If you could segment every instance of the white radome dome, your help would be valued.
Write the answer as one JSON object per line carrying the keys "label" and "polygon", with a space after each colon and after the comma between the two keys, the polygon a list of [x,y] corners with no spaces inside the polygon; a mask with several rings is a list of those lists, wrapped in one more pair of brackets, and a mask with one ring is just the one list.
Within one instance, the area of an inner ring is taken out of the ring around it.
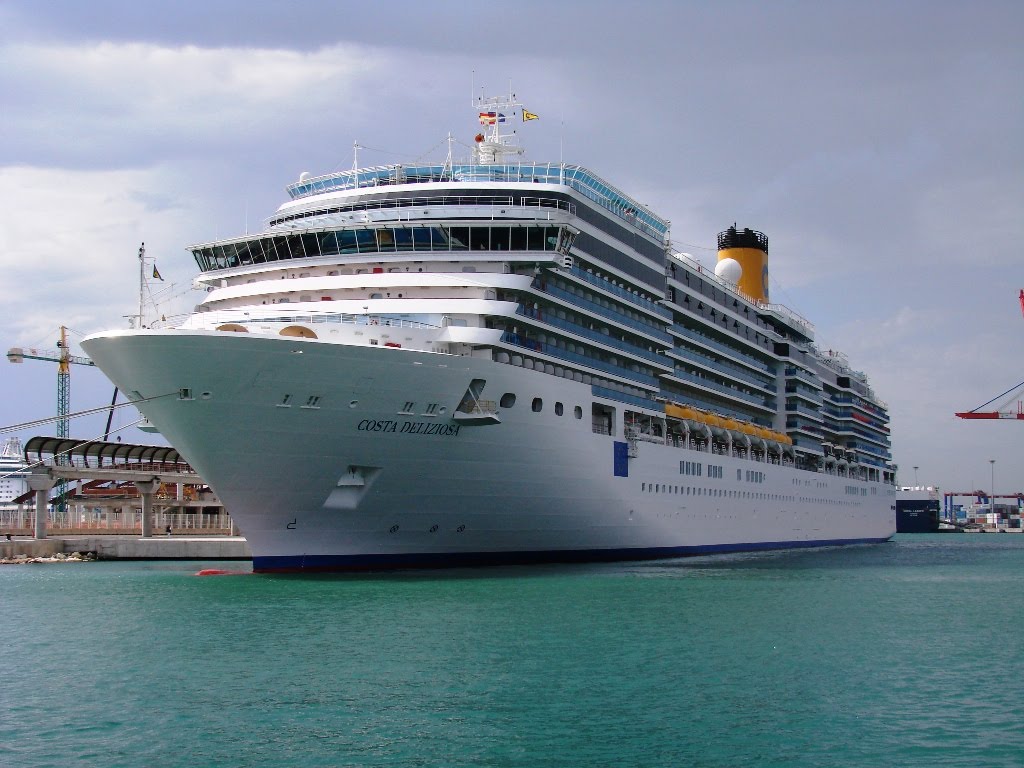
{"label": "white radome dome", "polygon": [[742,275],[742,268],[740,264],[737,260],[730,258],[725,258],[718,261],[715,267],[715,275],[732,285],[736,285]]}

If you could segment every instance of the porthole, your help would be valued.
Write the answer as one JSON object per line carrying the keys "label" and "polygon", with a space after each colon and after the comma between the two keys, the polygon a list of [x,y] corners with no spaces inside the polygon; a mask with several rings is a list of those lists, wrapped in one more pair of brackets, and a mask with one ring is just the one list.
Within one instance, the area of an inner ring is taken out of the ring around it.
{"label": "porthole", "polygon": [[358,400],[351,400],[349,404],[349,408],[354,409],[358,404]]}
{"label": "porthole", "polygon": [[555,402],[555,413],[558,417],[563,415],[563,404],[560,402]]}
{"label": "porthole", "polygon": [[532,412],[541,412],[543,407],[543,403],[541,398],[538,397],[533,399],[532,404]]}
{"label": "porthole", "polygon": [[511,408],[515,405],[516,399],[516,395],[513,393],[506,393],[501,396],[500,402],[500,406],[503,408]]}
{"label": "porthole", "polygon": [[582,420],[583,414],[582,407],[577,405],[574,409],[574,415],[577,420]]}

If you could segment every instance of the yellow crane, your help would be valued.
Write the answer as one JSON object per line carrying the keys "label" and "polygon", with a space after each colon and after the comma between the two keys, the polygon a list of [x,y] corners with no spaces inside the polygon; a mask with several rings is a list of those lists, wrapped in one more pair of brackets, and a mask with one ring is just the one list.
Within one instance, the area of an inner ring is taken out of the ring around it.
{"label": "yellow crane", "polygon": [[58,350],[42,350],[31,348],[12,347],[7,353],[8,360],[12,363],[21,363],[26,359],[49,361],[58,363],[57,394],[58,436],[64,438],[69,437],[70,389],[70,364],[94,366],[94,362],[87,358],[70,354],[67,339],[67,327],[60,326],[60,338],[57,344]]}
{"label": "yellow crane", "polygon": [[[58,363],[57,386],[58,437],[65,438],[69,437],[70,387],[70,368],[71,364],[94,366],[94,362],[87,358],[70,354],[67,339],[67,327],[61,326],[57,350],[42,350],[31,348],[12,347],[7,353],[8,362],[20,364],[26,359],[49,361]],[[57,503],[58,513],[62,515],[66,508],[66,481],[59,481],[57,491]]]}

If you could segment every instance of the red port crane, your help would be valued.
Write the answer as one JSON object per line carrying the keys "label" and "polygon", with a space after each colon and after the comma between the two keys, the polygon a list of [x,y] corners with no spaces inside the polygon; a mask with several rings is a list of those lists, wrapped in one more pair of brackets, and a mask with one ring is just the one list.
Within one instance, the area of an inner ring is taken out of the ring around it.
{"label": "red port crane", "polygon": [[[971,411],[954,413],[957,417],[965,419],[1007,419],[1024,420],[1024,403],[1021,398],[1024,393],[1024,381]],[[997,400],[1007,397],[994,411],[985,411],[981,410]],[[1024,316],[1024,289],[1020,289],[1019,298],[1022,314]],[[1016,399],[1016,411],[1011,410],[1013,399]]]}

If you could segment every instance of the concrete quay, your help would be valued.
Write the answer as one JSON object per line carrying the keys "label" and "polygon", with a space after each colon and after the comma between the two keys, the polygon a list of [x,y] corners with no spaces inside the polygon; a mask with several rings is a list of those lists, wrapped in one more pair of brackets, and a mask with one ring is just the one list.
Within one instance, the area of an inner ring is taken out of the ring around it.
{"label": "concrete quay", "polygon": [[23,556],[30,558],[42,558],[51,557],[58,553],[94,552],[100,560],[250,560],[252,556],[247,541],[242,537],[209,537],[189,536],[185,537],[163,536],[144,538],[122,535],[83,535],[79,536],[52,536],[42,539],[14,539],[10,541],[0,540],[0,559],[8,561]]}

